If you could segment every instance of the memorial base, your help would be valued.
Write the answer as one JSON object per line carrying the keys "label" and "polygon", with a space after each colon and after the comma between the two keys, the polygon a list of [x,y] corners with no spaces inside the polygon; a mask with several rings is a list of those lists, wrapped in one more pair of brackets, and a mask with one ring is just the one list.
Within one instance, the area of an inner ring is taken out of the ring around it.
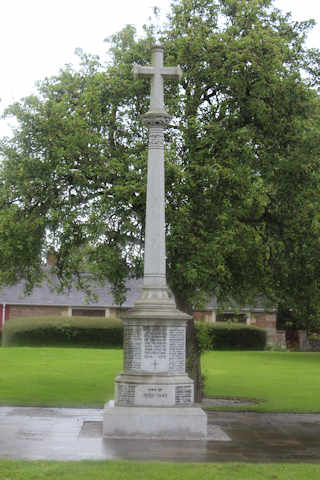
{"label": "memorial base", "polygon": [[178,375],[158,374],[154,375],[148,374],[128,374],[123,373],[115,379],[115,405],[123,407],[184,407],[193,405],[194,390],[193,382],[186,374],[182,375]]}
{"label": "memorial base", "polygon": [[103,434],[105,438],[126,439],[134,439],[181,440],[205,440],[207,436],[207,416],[201,408],[195,407],[164,408],[158,407],[113,407],[107,402],[104,411]]}

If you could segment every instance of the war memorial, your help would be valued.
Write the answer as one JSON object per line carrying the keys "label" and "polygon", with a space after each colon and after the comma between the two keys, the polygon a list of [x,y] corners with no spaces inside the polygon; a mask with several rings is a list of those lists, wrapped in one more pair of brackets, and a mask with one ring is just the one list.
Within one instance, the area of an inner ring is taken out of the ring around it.
{"label": "war memorial", "polygon": [[202,409],[194,405],[194,386],[185,369],[186,343],[186,324],[190,317],[176,308],[175,300],[168,290],[166,278],[165,215],[165,202],[164,131],[170,120],[170,115],[165,111],[163,83],[166,79],[180,80],[182,74],[180,67],[164,67],[163,62],[164,48],[157,45],[152,50],[152,66],[133,65],[133,71],[135,78],[151,78],[150,110],[143,116],[143,121],[149,131],[147,190],[144,267],[144,281],[142,295],[124,319],[124,355],[123,370],[115,380],[115,401],[105,404],[103,429],[104,437],[119,438],[196,439],[205,439],[207,435],[207,418]]}

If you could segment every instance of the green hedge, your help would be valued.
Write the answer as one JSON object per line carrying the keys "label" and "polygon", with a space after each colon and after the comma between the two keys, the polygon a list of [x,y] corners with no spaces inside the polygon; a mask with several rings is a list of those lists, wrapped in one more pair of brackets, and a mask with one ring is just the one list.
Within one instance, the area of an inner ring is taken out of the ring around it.
{"label": "green hedge", "polygon": [[14,346],[72,346],[101,348],[108,347],[122,347],[123,341],[123,331],[122,322],[116,319],[85,317],[28,317],[16,319],[10,319],[6,324],[3,330],[3,339],[2,344],[7,347]]}
{"label": "green hedge", "polygon": [[[60,317],[28,317],[16,319],[10,319],[3,328],[2,341],[3,346],[75,346],[101,348],[108,347],[123,347],[123,329],[122,322],[117,319],[86,317]],[[211,324],[206,324],[198,322],[196,326],[199,332],[198,337],[199,341],[204,344],[202,350],[209,347],[218,350],[264,350],[266,346],[266,331],[256,327],[227,322],[219,322]]]}
{"label": "green hedge", "polygon": [[203,338],[203,330],[204,324],[207,331],[207,334],[211,341],[213,351],[214,350],[264,350],[266,346],[266,330],[259,328],[235,323],[223,322],[219,322],[211,324],[205,324],[200,322],[195,325],[199,332],[201,328],[201,335]]}

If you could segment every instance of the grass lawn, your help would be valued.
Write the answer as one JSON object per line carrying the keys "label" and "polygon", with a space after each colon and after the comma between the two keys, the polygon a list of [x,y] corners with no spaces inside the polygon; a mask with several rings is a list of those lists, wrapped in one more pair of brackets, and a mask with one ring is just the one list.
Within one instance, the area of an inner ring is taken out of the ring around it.
{"label": "grass lawn", "polygon": [[122,365],[122,350],[118,349],[63,348],[11,347],[13,348],[0,348],[0,405],[53,406],[83,406],[102,407],[106,400],[114,398],[114,377],[120,373]]}
{"label": "grass lawn", "polygon": [[[103,406],[106,400],[114,397],[114,379],[119,373],[122,367],[122,349],[59,348],[10,347],[12,348],[0,348],[0,404],[5,405],[74,406]],[[203,370],[206,377],[206,394],[213,396],[229,396],[251,398],[261,400],[261,404],[246,408],[250,410],[274,412],[320,412],[320,355],[308,353],[270,352],[247,352],[243,351],[231,352],[214,351],[203,356]]]}
{"label": "grass lawn", "polygon": [[204,480],[258,480],[262,479],[289,480],[319,480],[320,466],[308,464],[295,465],[277,464],[260,465],[239,463],[221,464],[176,464],[149,462],[129,462],[125,461],[95,462],[86,461],[78,462],[33,462],[0,460],[0,480],[57,480],[139,480],[143,479],[154,480],[196,480],[200,478]]}
{"label": "grass lawn", "polygon": [[242,352],[238,351],[234,352],[213,351],[205,354],[202,360],[203,372],[206,377],[206,395],[213,396],[229,396],[251,398],[261,400],[261,404],[246,408],[246,410],[251,410],[267,412],[320,412],[320,354],[315,353],[271,352]]}
{"label": "grass lawn", "polygon": [[[120,372],[122,364],[122,351],[118,349],[44,348],[17,347],[0,349],[0,404],[13,405],[74,406],[102,406],[107,399],[113,398],[114,386],[114,377]],[[268,411],[320,411],[320,395],[319,378],[320,356],[316,354],[304,354],[261,352],[210,352],[203,357],[203,365],[207,380],[207,394],[214,395],[258,398],[266,402],[256,409]],[[320,466],[309,464],[258,464],[236,463],[221,464],[217,463],[183,463],[108,461],[57,462],[39,461],[13,461],[0,459],[0,480],[97,480],[164,480],[197,480],[201,478],[207,480],[246,480],[250,479],[301,480],[318,480],[320,476]]]}

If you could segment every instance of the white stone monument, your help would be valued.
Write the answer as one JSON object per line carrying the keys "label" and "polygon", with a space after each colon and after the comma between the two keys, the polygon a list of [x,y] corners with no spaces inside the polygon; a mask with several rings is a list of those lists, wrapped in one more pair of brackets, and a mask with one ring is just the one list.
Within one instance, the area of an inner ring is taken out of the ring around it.
{"label": "white stone monument", "polygon": [[168,290],[166,278],[165,226],[164,157],[164,130],[170,119],[164,108],[163,85],[164,78],[181,79],[181,67],[163,67],[163,46],[155,46],[152,51],[152,66],[133,65],[134,76],[151,78],[151,97],[150,110],[142,117],[149,130],[148,170],[147,189],[146,224],[144,266],[144,283],[142,296],[124,319],[124,370],[115,380],[115,398],[114,407],[106,404],[104,412],[104,436],[115,438],[205,439],[207,434],[207,419],[205,414],[200,408],[193,406],[194,392],[193,381],[186,375],[185,368],[186,324],[189,316],[177,310],[175,303]]}

